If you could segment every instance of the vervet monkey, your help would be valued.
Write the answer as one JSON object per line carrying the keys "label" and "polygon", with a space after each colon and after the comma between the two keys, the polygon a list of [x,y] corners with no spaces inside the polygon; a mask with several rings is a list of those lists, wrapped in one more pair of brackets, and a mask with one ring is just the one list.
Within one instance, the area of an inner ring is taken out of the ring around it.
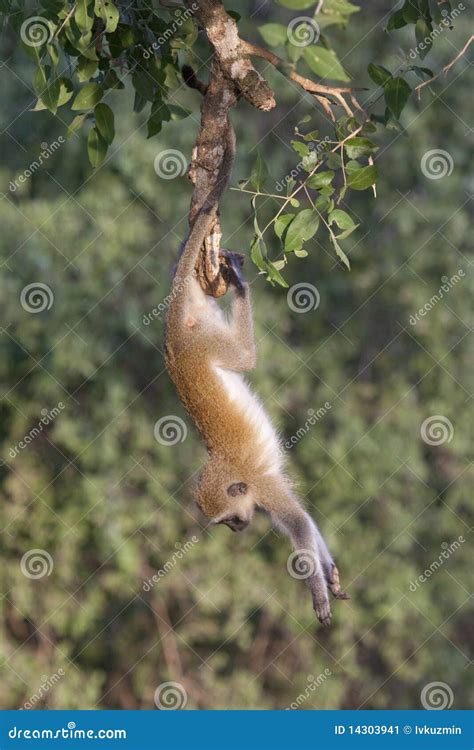
{"label": "vervet monkey", "polygon": [[238,259],[223,269],[234,296],[231,317],[227,319],[215,301],[204,293],[195,270],[201,248],[215,217],[219,200],[227,185],[233,161],[235,145],[232,127],[229,122],[226,148],[216,184],[198,214],[182,252],[174,277],[168,314],[165,344],[167,368],[182,401],[206,443],[210,459],[200,475],[196,493],[197,505],[214,524],[226,524],[232,531],[242,531],[248,526],[257,507],[269,512],[275,526],[290,537],[296,550],[296,561],[304,565],[310,556],[310,574],[306,580],[311,590],[314,609],[321,623],[329,625],[331,618],[328,589],[339,599],[349,598],[340,588],[338,571],[316,525],[298,501],[290,481],[285,475],[279,438],[261,404],[251,392],[241,374],[256,366],[256,350],[249,287],[241,276]]}

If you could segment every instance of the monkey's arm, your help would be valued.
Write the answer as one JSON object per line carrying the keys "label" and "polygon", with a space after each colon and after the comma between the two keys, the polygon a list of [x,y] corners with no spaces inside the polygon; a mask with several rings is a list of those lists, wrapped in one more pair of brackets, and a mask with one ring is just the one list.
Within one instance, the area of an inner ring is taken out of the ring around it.
{"label": "monkey's arm", "polygon": [[254,334],[252,310],[249,291],[247,283],[243,283],[241,289],[234,291],[234,299],[231,319],[221,331],[217,331],[212,338],[212,355],[216,364],[226,369],[243,372],[253,369],[256,363],[256,348]]}

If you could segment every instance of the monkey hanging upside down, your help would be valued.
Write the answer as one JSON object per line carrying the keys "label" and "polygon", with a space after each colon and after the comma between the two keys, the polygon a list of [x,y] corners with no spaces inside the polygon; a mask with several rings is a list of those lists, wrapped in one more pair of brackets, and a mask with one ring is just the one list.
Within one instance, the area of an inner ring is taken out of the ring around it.
{"label": "monkey hanging upside down", "polygon": [[222,271],[225,283],[232,288],[234,296],[231,319],[227,319],[213,298],[205,294],[195,270],[201,248],[215,218],[219,200],[227,185],[235,148],[233,131],[229,122],[227,145],[217,182],[200,211],[186,242],[175,273],[167,319],[165,347],[167,368],[182,401],[205,441],[210,458],[200,475],[196,496],[198,506],[213,523],[226,525],[234,531],[242,531],[248,526],[257,507],[269,512],[275,526],[291,538],[302,566],[311,561],[307,582],[311,590],[314,609],[321,623],[330,625],[331,617],[328,590],[338,599],[350,598],[340,588],[338,571],[317,526],[298,501],[290,481],[285,475],[279,438],[261,404],[251,392],[240,373],[250,370],[257,364],[249,289],[240,272],[241,261],[238,255],[227,253]]}

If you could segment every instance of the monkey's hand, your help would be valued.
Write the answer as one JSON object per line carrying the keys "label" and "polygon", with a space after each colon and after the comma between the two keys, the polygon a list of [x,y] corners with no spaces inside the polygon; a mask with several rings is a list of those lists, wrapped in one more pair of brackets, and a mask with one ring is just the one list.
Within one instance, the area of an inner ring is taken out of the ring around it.
{"label": "monkey's hand", "polygon": [[240,296],[245,296],[248,286],[240,271],[243,266],[245,256],[240,253],[232,252],[228,250],[223,250],[222,253],[225,260],[221,267],[221,273],[228,284],[233,286],[236,292]]}

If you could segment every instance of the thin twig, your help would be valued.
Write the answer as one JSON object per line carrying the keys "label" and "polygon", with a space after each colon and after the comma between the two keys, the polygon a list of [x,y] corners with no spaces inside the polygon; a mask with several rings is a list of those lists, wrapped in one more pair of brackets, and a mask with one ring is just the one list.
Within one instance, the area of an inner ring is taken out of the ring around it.
{"label": "thin twig", "polygon": [[414,89],[417,93],[419,100],[420,98],[420,92],[422,88],[431,83],[435,80],[440,76],[444,74],[446,75],[449,71],[459,60],[465,53],[474,39],[474,35],[472,35],[461,50],[451,62],[441,69],[438,73],[428,80],[416,86]]}

